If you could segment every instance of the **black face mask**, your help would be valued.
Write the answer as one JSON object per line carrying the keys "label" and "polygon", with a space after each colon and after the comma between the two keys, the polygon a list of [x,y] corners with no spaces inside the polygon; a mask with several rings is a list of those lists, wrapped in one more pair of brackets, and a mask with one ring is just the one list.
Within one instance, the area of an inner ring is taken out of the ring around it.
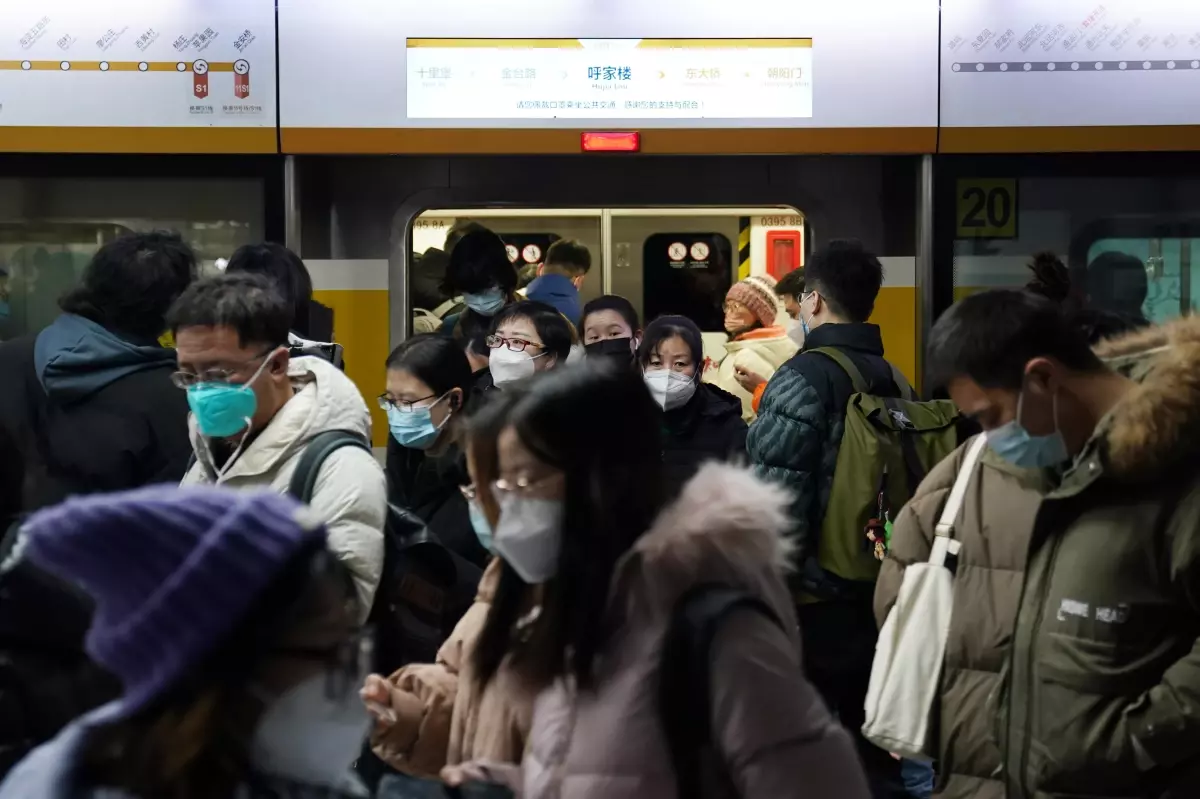
{"label": "black face mask", "polygon": [[634,356],[632,345],[632,337],[608,339],[585,345],[586,357],[606,357],[623,363],[627,362],[632,363]]}

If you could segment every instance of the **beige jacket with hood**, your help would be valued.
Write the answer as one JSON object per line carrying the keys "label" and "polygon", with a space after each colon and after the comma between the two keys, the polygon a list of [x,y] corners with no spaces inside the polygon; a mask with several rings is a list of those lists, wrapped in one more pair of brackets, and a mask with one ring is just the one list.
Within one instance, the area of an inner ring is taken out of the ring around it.
{"label": "beige jacket with hood", "polygon": [[[371,422],[367,406],[355,384],[343,372],[319,357],[292,358],[288,371],[296,392],[221,475],[217,476],[206,440],[200,435],[193,415],[189,419],[189,432],[197,459],[180,485],[215,484],[231,488],[260,489],[269,487],[285,494],[307,443],[318,434],[332,430],[348,430],[370,440]],[[330,550],[345,564],[355,580],[363,619],[368,614],[382,574],[384,551],[383,529],[386,515],[387,487],[383,469],[372,454],[355,447],[345,447],[332,454],[321,467],[311,506],[326,522]]]}
{"label": "beige jacket with hood", "polygon": [[615,633],[596,659],[597,687],[593,692],[576,692],[563,680],[542,692],[536,701],[529,745],[521,768],[506,775],[525,799],[671,799],[678,790],[657,707],[663,638],[676,601],[690,588],[707,581],[736,585],[763,599],[784,622],[784,628],[750,610],[737,612],[722,627],[714,641],[710,671],[714,678],[709,700],[715,749],[721,754],[736,794],[745,797],[827,797],[867,799],[869,794],[853,744],[845,730],[834,721],[802,671],[795,615],[782,572],[790,557],[786,493],[739,468],[713,463],[702,468],[676,500],[618,563],[611,586],[608,615]]}

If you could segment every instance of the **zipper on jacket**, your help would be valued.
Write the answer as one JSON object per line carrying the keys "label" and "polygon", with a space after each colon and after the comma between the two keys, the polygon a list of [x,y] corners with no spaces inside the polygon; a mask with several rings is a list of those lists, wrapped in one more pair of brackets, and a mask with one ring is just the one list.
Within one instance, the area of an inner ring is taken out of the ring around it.
{"label": "zipper on jacket", "polygon": [[[1021,753],[1021,772],[1018,779],[1025,796],[1031,797],[1035,795],[1028,783],[1028,761],[1031,748],[1033,732],[1032,727],[1035,681],[1033,675],[1036,658],[1035,653],[1035,644],[1040,636],[1040,631],[1045,613],[1045,602],[1050,589],[1051,579],[1061,543],[1062,534],[1056,534],[1053,539],[1044,574],[1044,580],[1039,593],[1037,611],[1028,645],[1026,681],[1028,685],[1026,700],[1025,729],[1025,740]],[[1010,745],[1011,743],[1011,713],[1010,715]]]}

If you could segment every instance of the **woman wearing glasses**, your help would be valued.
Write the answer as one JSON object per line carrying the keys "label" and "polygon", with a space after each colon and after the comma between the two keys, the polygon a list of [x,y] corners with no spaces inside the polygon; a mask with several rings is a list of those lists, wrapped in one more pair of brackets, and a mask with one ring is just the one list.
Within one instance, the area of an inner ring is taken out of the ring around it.
{"label": "woman wearing glasses", "polygon": [[390,431],[386,464],[390,503],[409,510],[424,522],[444,546],[482,568],[489,556],[473,532],[467,504],[458,487],[469,482],[465,462],[458,442],[472,377],[468,361],[458,341],[435,334],[423,334],[411,337],[393,351],[387,360],[387,391],[379,397],[380,407],[386,412]]}
{"label": "woman wearing glasses", "polygon": [[[374,753],[393,768],[413,777],[435,778],[443,767],[475,759],[514,764],[520,761],[531,720],[533,696],[507,663],[497,668],[497,676],[484,686],[475,678],[474,651],[492,606],[517,606],[521,611],[516,633],[533,618],[538,596],[538,587],[526,584],[499,559],[493,557],[480,583],[476,600],[439,651],[435,663],[407,665],[386,679],[377,675],[368,676],[362,696],[378,718],[371,739]],[[522,386],[513,386],[488,401],[468,422],[467,453],[472,483],[462,488],[471,506],[472,521],[483,545],[492,550],[492,531],[500,517],[492,485],[498,477],[497,437],[507,422],[512,407],[525,393]]]}
{"label": "woman wearing glasses", "polygon": [[369,717],[356,694],[371,652],[359,627],[356,595],[346,570],[326,548],[326,530],[309,510],[278,494],[210,488],[158,488],[76,499],[36,514],[23,529],[23,555],[39,567],[88,591],[96,606],[86,645],[89,657],[121,679],[123,696],[79,719],[17,766],[0,787],[1,799],[267,799],[365,796],[349,769],[369,728]]}
{"label": "woman wearing glasses", "polygon": [[677,684],[661,667],[666,629],[679,599],[698,586],[717,582],[740,589],[764,604],[776,618],[759,611],[738,610],[721,625],[711,645],[707,696],[697,693],[692,702],[710,708],[711,749],[696,767],[707,774],[706,786],[728,786],[718,795],[863,799],[868,795],[853,744],[802,674],[795,615],[781,569],[790,559],[786,494],[731,464],[706,465],[669,504],[658,437],[661,416],[638,375],[611,365],[582,365],[542,377],[516,406],[498,440],[500,477],[494,485],[501,513],[493,538],[497,553],[525,583],[542,586],[541,613],[519,637],[512,631],[525,610],[518,604],[495,601],[472,657],[478,682],[487,687],[505,665],[539,692],[522,767],[476,760],[445,771],[449,782],[471,779],[504,783],[519,789],[524,799],[615,797],[638,799],[699,795],[678,790],[700,774],[675,774],[658,702],[660,686]]}
{"label": "woman wearing glasses", "polygon": [[541,372],[566,363],[572,347],[577,341],[577,335],[572,324],[559,312],[551,306],[537,301],[523,301],[507,306],[494,317],[491,332],[486,341],[490,350],[489,365],[492,380],[497,388],[503,389],[507,385]]}

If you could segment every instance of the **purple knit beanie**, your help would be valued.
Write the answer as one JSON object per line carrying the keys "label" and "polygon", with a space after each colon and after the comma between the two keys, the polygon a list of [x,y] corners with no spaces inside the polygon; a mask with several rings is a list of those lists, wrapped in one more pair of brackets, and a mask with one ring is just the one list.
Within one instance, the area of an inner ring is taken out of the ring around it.
{"label": "purple knit beanie", "polygon": [[325,528],[301,504],[277,494],[210,488],[152,487],[129,492],[76,498],[33,515],[22,530],[27,539],[26,554],[33,563],[86,590],[95,599],[95,612],[85,643],[87,655],[115,674],[125,686],[121,715],[128,715],[147,705],[213,651],[244,617],[260,594],[303,547],[325,540]]}

